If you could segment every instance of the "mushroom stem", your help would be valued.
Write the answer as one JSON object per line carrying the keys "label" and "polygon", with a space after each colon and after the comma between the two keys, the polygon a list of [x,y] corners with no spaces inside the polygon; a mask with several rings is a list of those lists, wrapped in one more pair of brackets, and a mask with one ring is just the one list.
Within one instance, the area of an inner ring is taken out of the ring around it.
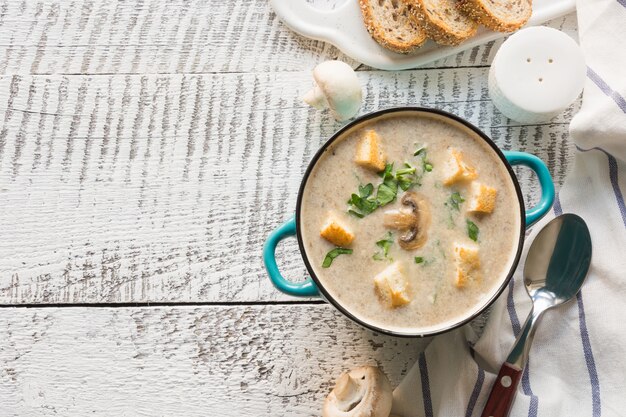
{"label": "mushroom stem", "polygon": [[359,384],[347,373],[344,373],[337,381],[335,387],[335,393],[337,400],[339,400],[338,404],[343,405],[343,411],[349,411],[355,407],[362,399],[362,395]]}
{"label": "mushroom stem", "polygon": [[404,207],[400,210],[389,210],[384,213],[384,226],[404,232],[398,237],[398,241],[401,247],[406,250],[412,250],[417,249],[424,245],[427,239],[427,229],[430,223],[430,214],[425,199],[416,193],[412,192],[406,192],[400,201]]}
{"label": "mushroom stem", "polygon": [[389,210],[384,213],[384,225],[389,228],[397,230],[403,230],[411,228],[416,222],[415,218],[415,214],[411,212],[407,212],[400,210]]}
{"label": "mushroom stem", "polygon": [[322,412],[323,417],[389,417],[392,405],[392,389],[388,379],[382,371],[376,367],[364,366],[352,370],[342,375],[337,381],[335,386],[325,401]]}
{"label": "mushroom stem", "polygon": [[323,92],[319,87],[316,85],[303,96],[302,100],[309,105],[319,110],[323,110],[328,108],[328,102]]}

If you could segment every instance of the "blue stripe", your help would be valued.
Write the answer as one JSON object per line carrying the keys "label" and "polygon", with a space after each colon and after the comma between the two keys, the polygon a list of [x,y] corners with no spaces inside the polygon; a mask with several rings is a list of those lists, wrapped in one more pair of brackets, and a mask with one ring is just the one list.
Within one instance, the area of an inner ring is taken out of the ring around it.
{"label": "blue stripe", "polygon": [[562,214],[563,213],[559,195],[558,191],[555,196],[554,204],[553,205],[553,209],[556,216],[558,216]]}
{"label": "blue stripe", "polygon": [[598,74],[589,67],[587,67],[587,75],[597,86],[602,92],[613,100],[624,113],[626,113],[626,100],[618,92],[613,90]]}
{"label": "blue stripe", "polygon": [[[626,226],[626,206],[623,195],[619,187],[618,178],[618,165],[615,157],[603,149],[598,147],[587,150],[577,147],[581,151],[586,152],[593,149],[595,150],[599,150],[606,154],[609,162],[609,175],[610,179],[624,225]],[[592,69],[588,67],[587,72],[588,77],[597,85],[604,94],[612,98],[623,112],[626,113],[626,101],[619,93],[615,91],[596,73]],[[618,0],[620,3],[626,7],[626,0]]]}
{"label": "blue stripe", "polygon": [[[532,391],[529,378],[529,369],[528,364],[525,367],[522,377],[522,388],[525,395],[530,396],[530,400],[528,416],[531,417],[536,417],[538,410],[538,398]],[[514,293],[514,279],[511,279],[509,283],[509,290],[507,298],[507,307],[513,331],[516,339],[521,330],[521,327],[518,316],[516,312],[513,295]]]}
{"label": "blue stripe", "polygon": [[469,400],[465,415],[465,417],[471,417],[477,401],[479,395],[482,389],[483,383],[484,385],[485,374],[484,370],[478,368],[478,373],[476,382]]}
{"label": "blue stripe", "polygon": [[590,340],[587,327],[583,301],[582,291],[576,295],[579,312],[579,325],[584,355],[588,371],[591,384],[592,398],[592,413],[593,417],[601,417],[600,385],[594,358],[592,351]]}
{"label": "blue stripe", "polygon": [[523,373],[521,382],[523,391],[526,396],[530,396],[530,399],[528,415],[530,417],[536,417],[538,412],[538,398],[533,392],[530,385],[529,374],[529,366],[530,360],[528,360]]}
{"label": "blue stripe", "polygon": [[[576,296],[579,313],[579,325],[584,355],[591,383],[592,399],[592,413],[593,417],[597,417],[601,416],[600,385],[593,355],[587,327],[583,301],[582,291],[581,289]],[[558,216],[562,214],[562,208],[559,195],[557,192],[554,207],[554,213]]]}
{"label": "blue stripe", "polygon": [[511,322],[513,332],[515,337],[520,333],[521,329],[520,323],[517,315],[514,303],[513,295],[514,291],[514,277],[509,282],[509,290],[507,298],[507,308]]}
{"label": "blue stripe", "polygon": [[593,150],[597,150],[602,152],[606,155],[608,159],[609,173],[609,177],[613,190],[616,200],[624,225],[626,226],[626,205],[623,194],[619,186],[618,177],[619,177],[618,166],[616,158],[612,155],[600,147],[596,147],[588,149],[584,149],[578,146],[575,147],[582,152],[588,152]]}
{"label": "blue stripe", "polygon": [[433,412],[429,381],[428,370],[425,355],[426,354],[422,352],[418,358],[420,374],[423,400],[425,417],[433,417]]}
{"label": "blue stripe", "polygon": [[619,4],[620,4],[624,7],[626,8],[626,0],[617,0]]}

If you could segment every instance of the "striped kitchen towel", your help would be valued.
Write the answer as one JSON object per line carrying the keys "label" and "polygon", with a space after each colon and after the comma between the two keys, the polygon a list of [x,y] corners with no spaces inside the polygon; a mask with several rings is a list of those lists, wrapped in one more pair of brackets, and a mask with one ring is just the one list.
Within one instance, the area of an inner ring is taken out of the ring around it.
{"label": "striped kitchen towel", "polygon": [[[558,195],[552,212],[534,228],[528,241],[553,217],[564,212],[576,213],[585,219],[589,226],[593,242],[593,260],[588,279],[576,300],[546,314],[539,327],[531,350],[529,364],[523,375],[510,416],[593,416],[626,416],[626,207],[624,199],[626,182],[626,0],[579,0],[577,6],[580,42],[589,69],[582,107],[571,123],[570,135],[577,148],[573,167]],[[393,413],[404,417],[431,416],[480,416],[497,371],[507,355],[530,309],[530,300],[524,289],[520,266],[508,288],[493,306],[488,324],[471,352],[467,342],[469,327],[435,338],[394,393]]]}

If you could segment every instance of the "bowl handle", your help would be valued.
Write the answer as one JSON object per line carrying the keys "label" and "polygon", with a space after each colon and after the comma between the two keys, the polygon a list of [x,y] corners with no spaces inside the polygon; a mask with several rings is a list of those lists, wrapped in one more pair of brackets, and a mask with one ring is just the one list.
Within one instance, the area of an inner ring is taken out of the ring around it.
{"label": "bowl handle", "polygon": [[319,292],[317,287],[313,281],[309,278],[302,282],[291,282],[284,278],[279,271],[275,256],[277,246],[280,241],[288,237],[296,235],[296,221],[294,216],[292,218],[271,232],[265,243],[263,250],[263,260],[270,279],[275,287],[283,293],[294,296],[319,296]]}
{"label": "bowl handle", "polygon": [[541,197],[539,202],[533,207],[526,210],[526,227],[529,227],[545,215],[549,211],[553,204],[555,196],[555,188],[551,176],[547,167],[541,159],[534,155],[522,152],[512,151],[503,151],[504,155],[511,165],[525,165],[534,171],[538,178],[541,188]]}

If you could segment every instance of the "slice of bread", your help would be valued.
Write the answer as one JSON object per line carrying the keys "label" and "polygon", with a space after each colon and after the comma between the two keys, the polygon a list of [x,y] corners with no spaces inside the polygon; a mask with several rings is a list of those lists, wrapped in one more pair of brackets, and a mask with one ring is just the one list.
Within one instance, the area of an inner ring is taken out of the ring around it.
{"label": "slice of bread", "polygon": [[497,191],[496,189],[475,181],[473,181],[470,187],[471,194],[467,206],[467,212],[484,213],[492,213],[495,206],[497,195]]}
{"label": "slice of bread", "polygon": [[407,4],[412,5],[411,12],[415,19],[426,31],[427,35],[438,43],[444,45],[458,45],[475,34],[479,25],[460,10],[458,0],[402,0]]}
{"label": "slice of bread", "polygon": [[466,287],[470,283],[479,281],[481,279],[480,268],[480,261],[478,247],[474,246],[465,245],[461,243],[457,243],[454,245],[456,269],[455,284],[458,288]]}
{"label": "slice of bread", "polygon": [[397,262],[391,265],[374,277],[375,290],[379,297],[382,303],[391,308],[399,307],[409,303],[411,299],[408,293],[408,282],[404,274],[403,268],[401,264]]}
{"label": "slice of bread", "polygon": [[333,215],[329,215],[320,232],[320,236],[335,245],[344,248],[350,245],[354,239],[354,235],[347,226],[343,224]]}
{"label": "slice of bread", "polygon": [[463,11],[471,18],[475,21],[495,31],[506,32],[511,32],[519,29],[527,22],[532,13],[532,0],[460,0],[460,5]]}
{"label": "slice of bread", "polygon": [[386,165],[386,156],[382,149],[380,138],[374,130],[368,130],[358,143],[355,158],[355,163],[365,168],[378,172],[383,171]]}
{"label": "slice of bread", "polygon": [[454,148],[448,150],[449,155],[443,169],[444,174],[443,183],[444,185],[448,186],[458,182],[468,181],[476,179],[478,175],[474,168],[466,163],[462,152]]}
{"label": "slice of bread", "polygon": [[425,42],[427,38],[425,32],[410,15],[409,7],[401,0],[359,0],[361,12],[362,12],[366,28],[374,40],[384,47],[398,53],[408,53],[420,46]]}

